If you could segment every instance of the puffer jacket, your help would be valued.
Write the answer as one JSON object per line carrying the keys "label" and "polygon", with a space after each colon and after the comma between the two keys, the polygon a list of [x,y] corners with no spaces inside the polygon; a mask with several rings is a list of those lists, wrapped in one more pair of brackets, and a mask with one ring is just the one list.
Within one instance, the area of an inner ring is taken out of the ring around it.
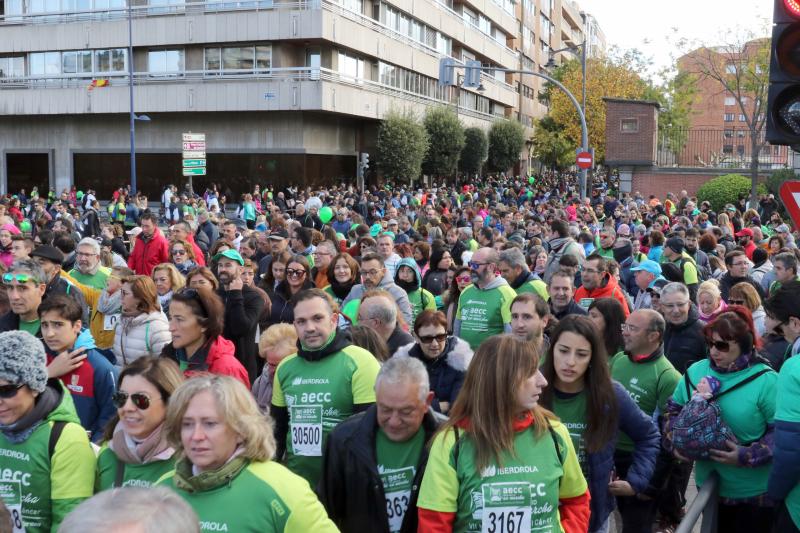
{"label": "puffer jacket", "polygon": [[126,365],[144,356],[158,356],[166,345],[172,340],[167,319],[163,312],[159,311],[144,313],[134,317],[122,317],[117,327],[114,340],[113,351],[117,359],[116,366],[119,371]]}
{"label": "puffer jacket", "polygon": [[664,352],[667,358],[679,373],[685,374],[687,368],[696,362],[708,357],[708,347],[703,333],[704,323],[700,321],[696,307],[692,303],[687,321],[679,325],[667,323],[664,338]]}
{"label": "puffer jacket", "polygon": [[214,339],[210,339],[195,353],[187,357],[186,351],[182,349],[177,349],[173,347],[171,342],[164,346],[160,356],[170,358],[178,364],[187,379],[206,373],[218,375],[226,375],[234,378],[243,383],[246,387],[250,388],[250,381],[246,370],[239,360],[235,357],[235,348],[234,343],[219,335]]}
{"label": "puffer jacket", "polygon": [[168,241],[157,227],[151,239],[145,240],[144,234],[139,234],[136,238],[134,247],[128,259],[128,267],[132,269],[138,275],[142,275],[151,276],[153,268],[159,264],[169,262]]}
{"label": "puffer jacket", "polygon": [[447,339],[443,353],[433,360],[424,355],[418,343],[411,343],[401,347],[396,351],[393,357],[413,357],[421,361],[425,366],[429,376],[430,390],[434,392],[432,407],[436,412],[441,412],[440,402],[447,402],[452,406],[463,384],[466,372],[473,356],[473,352],[468,343],[460,338],[452,336]]}

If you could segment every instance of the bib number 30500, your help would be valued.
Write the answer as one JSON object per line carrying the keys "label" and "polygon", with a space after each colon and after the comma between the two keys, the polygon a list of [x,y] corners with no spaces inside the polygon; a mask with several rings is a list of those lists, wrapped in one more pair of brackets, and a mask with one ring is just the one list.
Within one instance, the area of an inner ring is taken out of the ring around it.
{"label": "bib number 30500", "polygon": [[295,406],[291,407],[291,422],[290,426],[292,450],[295,455],[304,456],[313,456],[317,457],[322,455],[322,438],[323,434],[322,423],[322,406],[318,405],[310,406]]}

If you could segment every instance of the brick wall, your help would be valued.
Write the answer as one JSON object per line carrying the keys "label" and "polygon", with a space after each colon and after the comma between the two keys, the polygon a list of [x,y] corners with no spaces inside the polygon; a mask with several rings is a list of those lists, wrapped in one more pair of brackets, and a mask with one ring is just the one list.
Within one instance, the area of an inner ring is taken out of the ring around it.
{"label": "brick wall", "polygon": [[606,145],[605,158],[606,164],[614,165],[637,164],[654,164],[656,159],[656,144],[658,104],[651,102],[605,98],[606,110]]}
{"label": "brick wall", "polygon": [[[674,171],[655,169],[638,169],[633,172],[632,185],[632,192],[639,192],[646,197],[652,194],[663,200],[667,192],[678,193],[682,190],[686,190],[691,196],[695,195],[700,186],[711,179],[732,172],[728,170],[716,170],[678,171]],[[759,179],[765,179],[767,175],[762,175]]]}

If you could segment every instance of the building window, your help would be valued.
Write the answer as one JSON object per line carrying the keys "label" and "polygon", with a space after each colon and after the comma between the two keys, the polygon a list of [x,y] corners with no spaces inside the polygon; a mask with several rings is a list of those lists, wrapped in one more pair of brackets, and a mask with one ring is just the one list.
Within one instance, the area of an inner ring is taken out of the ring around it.
{"label": "building window", "polygon": [[61,52],[42,52],[40,53],[31,53],[29,57],[30,61],[30,74],[33,76],[40,76],[57,75],[61,74]]}
{"label": "building window", "polygon": [[623,118],[620,122],[620,131],[623,133],[637,133],[639,130],[639,122],[638,118]]}
{"label": "building window", "polygon": [[110,50],[99,50],[95,51],[95,71],[104,73],[119,72],[123,72],[127,71],[126,62],[127,50],[123,49],[112,49]]}
{"label": "building window", "polygon": [[733,97],[725,97],[724,104],[726,106],[732,106],[736,105],[736,99]]}
{"label": "building window", "polygon": [[723,148],[723,153],[726,154],[732,154],[733,152],[733,145],[724,145]]}
{"label": "building window", "polygon": [[153,50],[148,52],[148,71],[151,76],[171,76],[182,75],[184,71],[184,50],[172,49],[170,50]]}
{"label": "building window", "polygon": [[13,57],[0,57],[0,78],[16,78],[25,76],[24,61],[24,56],[15,56]]}
{"label": "building window", "polygon": [[364,79],[364,73],[365,63],[363,59],[347,53],[339,51],[338,56],[338,72],[351,78],[356,79]]}
{"label": "building window", "polygon": [[733,138],[734,133],[733,130],[729,129],[725,129],[727,130],[724,130],[724,137],[727,138]]}
{"label": "building window", "polygon": [[737,70],[737,68],[735,64],[730,63],[726,65],[726,73],[730,75],[736,74]]}
{"label": "building window", "polygon": [[205,48],[205,69],[210,75],[225,74],[248,74],[252,72],[269,70],[271,66],[271,45],[260,45],[258,46],[211,48]]}
{"label": "building window", "polygon": [[737,145],[736,149],[739,156],[743,156],[745,152],[745,147],[742,145]]}
{"label": "building window", "polygon": [[743,114],[739,114],[738,117],[739,121],[742,122],[746,122],[746,116]]}
{"label": "building window", "polygon": [[62,53],[62,74],[91,74],[93,70],[92,65],[92,51],[70,51]]}
{"label": "building window", "polygon": [[725,113],[724,116],[724,121],[727,122],[733,122],[735,118],[735,114],[731,113]]}

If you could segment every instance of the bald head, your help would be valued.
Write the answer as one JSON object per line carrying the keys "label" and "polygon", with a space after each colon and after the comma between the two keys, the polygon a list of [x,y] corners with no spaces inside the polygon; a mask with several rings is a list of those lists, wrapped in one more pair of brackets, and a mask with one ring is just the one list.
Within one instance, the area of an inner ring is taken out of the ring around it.
{"label": "bald head", "polygon": [[660,345],[663,338],[665,327],[665,322],[662,316],[657,312],[651,309],[640,309],[630,314],[626,321],[623,331],[623,337],[626,351],[632,355],[643,355],[653,353]]}
{"label": "bald head", "polygon": [[490,283],[495,280],[499,259],[498,252],[492,248],[484,247],[479,249],[474,253],[470,262],[470,266],[472,273],[473,279],[478,287],[484,288]]}

